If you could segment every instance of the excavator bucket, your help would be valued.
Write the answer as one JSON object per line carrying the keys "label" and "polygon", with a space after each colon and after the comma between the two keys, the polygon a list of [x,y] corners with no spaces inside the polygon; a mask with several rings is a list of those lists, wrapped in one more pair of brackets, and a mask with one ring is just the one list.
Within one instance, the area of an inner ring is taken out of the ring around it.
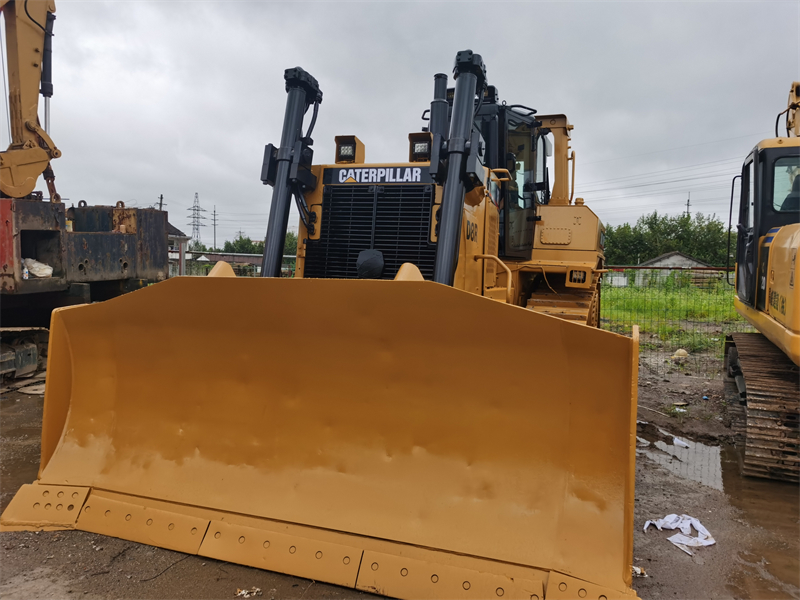
{"label": "excavator bucket", "polygon": [[175,278],[106,302],[56,310],[52,319],[39,477],[21,489],[2,516],[3,529],[79,529],[402,598],[632,598],[631,577],[638,341],[426,281],[273,279],[219,277]]}

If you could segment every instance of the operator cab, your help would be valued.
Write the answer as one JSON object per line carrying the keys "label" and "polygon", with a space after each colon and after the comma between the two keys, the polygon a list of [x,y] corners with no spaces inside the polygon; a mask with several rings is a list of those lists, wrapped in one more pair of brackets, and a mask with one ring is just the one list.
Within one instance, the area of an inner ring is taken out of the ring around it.
{"label": "operator cab", "polygon": [[[496,88],[488,85],[481,100],[477,99],[473,128],[480,133],[485,144],[484,166],[490,169],[507,169],[509,174],[508,181],[490,183],[490,193],[499,211],[500,223],[498,256],[513,260],[530,260],[533,247],[534,229],[537,219],[537,205],[549,203],[550,193],[549,176],[545,159],[552,154],[552,146],[547,137],[549,130],[541,127],[542,123],[535,119],[536,110],[522,105],[509,105],[499,102]],[[447,92],[447,99],[451,110],[455,90],[451,87]]]}
{"label": "operator cab", "polygon": [[787,144],[790,138],[779,138],[763,141],[756,146],[746,159],[742,168],[739,218],[738,223],[736,287],[737,297],[746,304],[764,311],[766,298],[766,269],[768,254],[766,250],[758,251],[762,238],[766,237],[765,242],[771,241],[769,235],[781,227],[800,222],[800,148],[795,144]]}

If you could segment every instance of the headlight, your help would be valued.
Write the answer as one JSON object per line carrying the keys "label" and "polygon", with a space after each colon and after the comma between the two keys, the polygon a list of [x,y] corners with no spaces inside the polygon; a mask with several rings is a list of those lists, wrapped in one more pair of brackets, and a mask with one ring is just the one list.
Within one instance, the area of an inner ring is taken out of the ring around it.
{"label": "headlight", "polygon": [[431,150],[432,150],[431,139],[431,134],[428,132],[409,133],[409,162],[426,162],[430,160]]}
{"label": "headlight", "polygon": [[335,136],[336,152],[335,156],[337,164],[344,164],[363,163],[365,155],[363,143],[354,135],[347,135],[343,136]]}

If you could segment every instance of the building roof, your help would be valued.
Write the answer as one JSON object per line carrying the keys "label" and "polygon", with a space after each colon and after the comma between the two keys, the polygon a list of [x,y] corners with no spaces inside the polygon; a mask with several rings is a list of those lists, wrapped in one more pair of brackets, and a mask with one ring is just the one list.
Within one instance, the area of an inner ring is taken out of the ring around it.
{"label": "building roof", "polygon": [[168,237],[178,239],[186,239],[187,241],[191,237],[187,235],[168,222],[167,223],[167,229]]}
{"label": "building roof", "polygon": [[702,266],[709,267],[710,265],[691,256],[679,251],[672,251],[636,265],[640,267],[651,266],[658,266],[658,264],[674,256],[680,256],[692,262],[697,263],[697,266]]}

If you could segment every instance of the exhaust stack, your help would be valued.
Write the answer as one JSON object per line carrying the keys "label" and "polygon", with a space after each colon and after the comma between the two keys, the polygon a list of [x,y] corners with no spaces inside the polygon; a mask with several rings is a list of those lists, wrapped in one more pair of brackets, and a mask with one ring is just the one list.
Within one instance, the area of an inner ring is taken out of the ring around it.
{"label": "exhaust stack", "polygon": [[448,104],[446,98],[448,78],[446,74],[440,73],[434,76],[434,98],[431,103],[429,129],[430,133],[434,136],[438,133],[443,140],[447,138],[449,125],[448,116]]}

